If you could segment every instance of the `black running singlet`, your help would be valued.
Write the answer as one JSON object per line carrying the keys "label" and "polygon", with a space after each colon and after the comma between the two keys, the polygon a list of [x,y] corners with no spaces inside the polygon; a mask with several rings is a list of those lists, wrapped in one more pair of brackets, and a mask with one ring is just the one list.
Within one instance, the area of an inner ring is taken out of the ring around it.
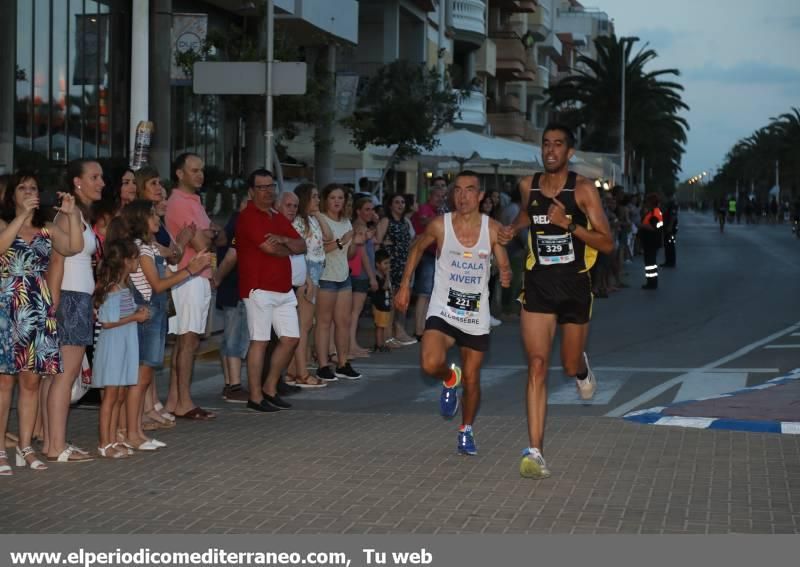
{"label": "black running singlet", "polygon": [[[563,228],[550,224],[548,217],[548,210],[554,200],[542,194],[539,185],[542,173],[536,173],[533,178],[527,210],[530,220],[530,229],[528,237],[528,254],[526,264],[526,270],[537,272],[543,270],[551,272],[570,273],[586,272],[593,266],[598,252]],[[591,229],[591,223],[575,201],[575,191],[577,176],[576,172],[569,172],[565,187],[558,193],[557,198],[565,207],[567,216],[574,223],[587,229]]]}

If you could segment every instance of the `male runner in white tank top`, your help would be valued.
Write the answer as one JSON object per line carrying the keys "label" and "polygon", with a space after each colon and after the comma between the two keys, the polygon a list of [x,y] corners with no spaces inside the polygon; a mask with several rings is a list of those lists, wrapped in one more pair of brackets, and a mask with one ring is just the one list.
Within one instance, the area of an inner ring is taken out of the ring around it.
{"label": "male runner in white tank top", "polygon": [[[440,411],[444,417],[453,417],[458,411],[457,386],[463,381],[463,399],[462,422],[458,436],[457,452],[461,454],[473,455],[477,453],[472,428],[480,398],[479,378],[483,357],[489,346],[490,317],[488,296],[491,258],[493,254],[500,269],[500,279],[502,287],[510,287],[511,271],[506,249],[498,242],[499,223],[480,213],[480,203],[485,193],[475,172],[463,171],[455,177],[453,190],[454,212],[433,219],[411,247],[400,286],[395,297],[395,307],[404,313],[409,305],[411,279],[424,251],[431,245],[436,245],[437,253],[434,284],[422,340],[421,365],[425,372],[442,380],[444,384],[440,400]],[[448,368],[446,354],[453,345],[459,345],[463,369],[454,364]]]}

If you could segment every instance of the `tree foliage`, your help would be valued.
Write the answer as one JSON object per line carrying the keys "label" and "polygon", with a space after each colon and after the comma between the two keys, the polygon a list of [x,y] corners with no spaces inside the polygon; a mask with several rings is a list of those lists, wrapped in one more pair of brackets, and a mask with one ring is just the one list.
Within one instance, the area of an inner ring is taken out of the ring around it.
{"label": "tree foliage", "polygon": [[722,166],[711,183],[710,188],[715,197],[719,197],[734,191],[737,186],[749,192],[753,188],[764,197],[766,193],[775,183],[775,161],[780,163],[780,183],[782,191],[796,195],[800,194],[800,108],[793,107],[790,111],[779,116],[771,118],[770,123],[737,142],[728,153]]}
{"label": "tree foliage", "polygon": [[458,97],[447,85],[443,85],[436,70],[427,68],[424,64],[416,64],[403,60],[398,60],[381,67],[375,76],[371,78],[359,98],[353,115],[342,122],[351,130],[353,144],[362,151],[370,144],[397,148],[396,156],[401,159],[415,155],[422,149],[431,150],[438,145],[436,134],[446,125],[453,121],[458,111]]}
{"label": "tree foliage", "polygon": [[644,68],[657,59],[657,53],[645,45],[634,53],[635,38],[609,36],[596,38],[597,60],[581,56],[571,74],[547,90],[548,102],[555,110],[558,119],[581,132],[581,150],[609,153],[619,153],[622,70],[623,57],[625,62],[626,102],[625,151],[629,158],[635,154],[637,162],[644,158],[649,175],[647,185],[667,189],[673,185],[680,168],[689,123],[678,114],[690,108],[681,99],[682,85],[664,78],[680,76],[679,69],[648,71]]}

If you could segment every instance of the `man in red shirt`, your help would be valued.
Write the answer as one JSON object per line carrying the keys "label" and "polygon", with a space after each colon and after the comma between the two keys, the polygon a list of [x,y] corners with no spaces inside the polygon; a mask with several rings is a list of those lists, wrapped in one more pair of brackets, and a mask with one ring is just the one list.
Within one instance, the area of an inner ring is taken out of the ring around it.
{"label": "man in red shirt", "polygon": [[[424,331],[429,302],[433,288],[436,257],[436,245],[434,244],[424,251],[414,276],[414,293],[417,297],[415,312],[415,336],[419,342]],[[427,202],[421,205],[411,218],[415,232],[419,237],[424,233],[429,223],[441,213],[445,200],[447,189],[447,180],[443,177],[435,177],[430,189]]]}
{"label": "man in red shirt", "polygon": [[[258,168],[249,176],[248,183],[251,200],[239,216],[236,228],[235,246],[237,251],[239,271],[239,292],[246,309],[250,341],[247,363],[250,398],[246,407],[259,412],[273,412],[292,407],[278,396],[277,387],[281,371],[286,368],[294,353],[300,336],[296,308],[297,302],[292,286],[290,255],[303,254],[306,250],[305,240],[295,231],[288,219],[274,209],[276,186],[272,172]],[[269,372],[262,389],[261,379],[264,360],[273,327],[280,343],[273,350]]]}

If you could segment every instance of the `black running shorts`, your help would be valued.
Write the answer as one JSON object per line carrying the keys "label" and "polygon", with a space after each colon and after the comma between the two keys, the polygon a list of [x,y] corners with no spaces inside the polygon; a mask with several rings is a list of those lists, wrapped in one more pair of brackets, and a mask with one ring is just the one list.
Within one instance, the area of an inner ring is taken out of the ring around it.
{"label": "black running shorts", "polygon": [[453,338],[457,346],[462,347],[481,352],[485,352],[489,350],[489,334],[481,335],[472,335],[464,332],[448,323],[444,319],[433,316],[426,319],[425,330],[435,330]]}
{"label": "black running shorts", "polygon": [[551,273],[541,270],[539,271],[525,271],[524,289],[520,299],[524,309],[529,312],[555,314],[558,324],[587,324],[591,318],[592,302],[591,279],[588,273]]}

